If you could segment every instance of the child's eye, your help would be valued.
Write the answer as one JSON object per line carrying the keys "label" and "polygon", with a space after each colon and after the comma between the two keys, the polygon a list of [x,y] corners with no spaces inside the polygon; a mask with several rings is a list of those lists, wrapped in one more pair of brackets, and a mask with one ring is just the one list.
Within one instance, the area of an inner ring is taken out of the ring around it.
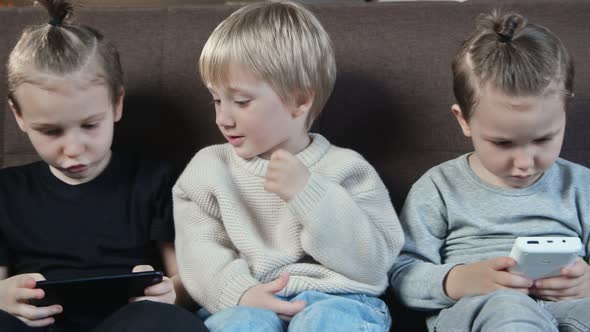
{"label": "child's eye", "polygon": [[510,141],[493,141],[492,143],[497,146],[500,147],[507,147],[511,146],[512,142]]}
{"label": "child's eye", "polygon": [[221,104],[221,100],[219,99],[213,99],[213,103],[216,105],[220,105]]}
{"label": "child's eye", "polygon": [[536,139],[535,138],[534,143],[539,144],[543,144],[549,142],[551,139],[551,137],[544,137],[542,138]]}
{"label": "child's eye", "polygon": [[42,134],[46,136],[58,136],[62,133],[61,129],[43,129],[38,131]]}
{"label": "child's eye", "polygon": [[85,129],[93,129],[97,127],[99,125],[96,123],[92,123],[90,124],[86,124],[82,125],[82,128]]}
{"label": "child's eye", "polygon": [[236,100],[238,101],[234,101],[238,106],[243,107],[248,106],[250,102],[250,100]]}

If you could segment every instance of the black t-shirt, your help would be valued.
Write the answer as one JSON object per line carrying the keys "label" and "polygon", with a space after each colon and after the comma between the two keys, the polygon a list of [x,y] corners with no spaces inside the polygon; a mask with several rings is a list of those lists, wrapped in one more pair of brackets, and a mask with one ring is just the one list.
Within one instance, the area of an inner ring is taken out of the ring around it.
{"label": "black t-shirt", "polygon": [[171,192],[177,173],[170,165],[113,154],[110,164],[98,177],[89,182],[78,185],[69,185],[56,178],[51,172],[48,165],[42,162],[0,170],[0,266],[8,266],[11,275],[36,272],[44,275],[47,280],[129,273],[134,265],[149,264],[157,270],[163,269],[157,241],[173,242],[174,236]]}

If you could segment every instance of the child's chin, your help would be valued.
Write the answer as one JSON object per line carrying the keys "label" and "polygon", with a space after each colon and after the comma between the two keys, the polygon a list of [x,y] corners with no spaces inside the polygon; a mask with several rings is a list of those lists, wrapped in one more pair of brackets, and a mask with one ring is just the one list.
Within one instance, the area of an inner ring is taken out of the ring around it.
{"label": "child's chin", "polygon": [[244,151],[238,148],[234,148],[235,153],[241,158],[244,159],[251,159],[257,156],[258,155],[250,151]]}

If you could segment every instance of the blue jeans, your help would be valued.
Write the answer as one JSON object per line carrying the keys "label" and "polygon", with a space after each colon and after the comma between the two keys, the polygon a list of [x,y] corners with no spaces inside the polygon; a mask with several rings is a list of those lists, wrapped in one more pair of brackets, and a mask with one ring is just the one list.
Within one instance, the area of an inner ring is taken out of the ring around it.
{"label": "blue jeans", "polygon": [[306,308],[294,316],[290,322],[282,321],[277,314],[272,311],[253,307],[241,306],[232,307],[211,315],[203,309],[199,313],[200,317],[205,320],[205,324],[211,332],[246,332],[250,331],[263,332],[280,332],[284,331],[299,332],[306,332],[353,331],[388,332],[391,325],[391,318],[386,304],[380,299],[362,294],[329,294],[313,291],[307,291],[291,297],[278,297],[287,301],[304,300],[308,303]]}

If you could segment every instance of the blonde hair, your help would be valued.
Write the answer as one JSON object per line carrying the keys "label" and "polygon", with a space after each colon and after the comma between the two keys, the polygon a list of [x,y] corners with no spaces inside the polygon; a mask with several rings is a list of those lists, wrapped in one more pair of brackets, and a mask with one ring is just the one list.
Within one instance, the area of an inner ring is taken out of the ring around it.
{"label": "blonde hair", "polygon": [[288,1],[256,3],[240,8],[218,25],[207,41],[200,56],[199,67],[202,80],[206,85],[223,86],[227,84],[229,66],[233,64],[244,65],[256,76],[270,84],[274,91],[285,101],[291,101],[299,94],[312,94],[314,98],[306,124],[308,128],[321,111],[331,94],[336,77],[336,64],[331,39],[318,20],[311,12],[300,5]]}
{"label": "blonde hair", "polygon": [[25,82],[35,83],[37,77],[41,74],[64,76],[79,73],[87,74],[91,82],[106,85],[114,106],[123,90],[123,75],[118,52],[114,45],[95,29],[85,26],[74,25],[70,21],[73,11],[73,7],[68,1],[58,0],[39,0],[38,2],[48,11],[50,22],[25,29],[16,45],[10,54],[7,63],[8,93],[8,99],[14,106],[16,111],[21,112],[14,95],[16,88],[21,84]]}
{"label": "blonde hair", "polygon": [[558,37],[545,27],[533,24],[527,24],[527,20],[521,15],[513,13],[502,14],[496,10],[489,14],[482,14],[478,19],[477,28],[465,42],[455,57],[452,64],[454,89],[455,97],[463,113],[464,118],[468,121],[477,103],[477,94],[478,88],[488,84],[510,96],[541,95],[551,83],[556,82],[562,89],[565,97],[573,97],[574,66],[573,61],[567,49]]}

